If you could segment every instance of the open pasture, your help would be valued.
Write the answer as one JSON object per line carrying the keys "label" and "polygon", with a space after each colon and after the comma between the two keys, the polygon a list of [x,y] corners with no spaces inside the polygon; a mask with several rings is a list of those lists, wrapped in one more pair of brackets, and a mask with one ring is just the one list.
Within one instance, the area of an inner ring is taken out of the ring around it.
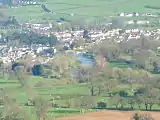
{"label": "open pasture", "polygon": [[153,9],[145,8],[145,5],[156,6],[158,7],[157,4],[160,1],[156,0],[140,0],[142,1],[136,0],[86,0],[82,0],[78,1],[72,0],[46,0],[46,2],[40,2],[40,4],[42,4],[46,5],[47,8],[53,12],[54,13],[46,13],[41,7],[41,5],[37,5],[25,6],[13,8],[1,8],[0,11],[1,11],[8,15],[13,15],[17,17],[20,21],[29,21],[31,22],[40,21],[38,22],[50,20],[51,21],[59,18],[60,17],[64,17],[69,20],[73,20],[83,18],[86,20],[101,19],[108,19],[106,18],[110,16],[114,16],[118,13],[125,12],[139,12],[143,13],[148,12],[154,13],[159,12],[159,10]]}
{"label": "open pasture", "polygon": [[[63,82],[58,81],[53,79],[49,79],[38,77],[29,77],[27,80],[27,84],[30,86],[34,86],[34,89],[21,88],[19,82],[16,80],[11,79],[3,78],[0,79],[0,88],[3,88],[7,93],[10,97],[16,99],[16,102],[23,108],[26,113],[27,114],[31,116],[33,120],[35,119],[35,117],[33,113],[34,107],[24,105],[27,103],[28,99],[34,96],[39,96],[48,101],[52,102],[51,100],[53,97],[55,102],[58,106],[59,107],[54,107],[49,110],[48,113],[55,117],[59,117],[68,116],[76,114],[81,114],[81,109],[79,108],[64,108],[68,106],[68,102],[67,101],[71,98],[81,98],[81,96],[87,97],[91,97],[90,94],[91,94],[87,85],[88,84],[73,84],[66,84]],[[107,107],[111,108],[114,107],[109,101],[110,97],[106,95],[105,91],[101,96],[93,96],[94,102],[96,107],[96,103],[100,101],[103,101],[107,103]],[[123,90],[127,91],[129,95],[132,95],[133,94],[130,89],[130,86],[126,84],[120,84],[117,88],[115,92],[117,91]],[[153,106],[154,111],[155,110],[159,109],[159,106]],[[133,85],[134,88],[136,88],[139,86],[137,85]],[[88,110],[85,112],[90,112],[95,110]],[[142,109],[145,109],[144,105],[143,107],[142,105]],[[131,107],[127,105],[126,107]],[[136,108],[138,109],[138,105]],[[65,119],[68,120],[68,119],[69,118]],[[88,120],[90,119],[85,119]],[[99,119],[94,119],[97,120]],[[73,119],[74,120],[74,116]]]}

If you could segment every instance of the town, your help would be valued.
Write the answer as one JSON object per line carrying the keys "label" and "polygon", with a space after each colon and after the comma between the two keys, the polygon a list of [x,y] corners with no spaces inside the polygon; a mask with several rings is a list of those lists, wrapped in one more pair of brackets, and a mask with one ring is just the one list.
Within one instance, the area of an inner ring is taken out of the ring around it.
{"label": "town", "polygon": [[159,1],[155,0],[150,1],[142,0],[88,0],[86,1],[62,0],[0,0],[0,108],[0,119],[5,120],[96,120],[159,120],[160,116],[160,50],[160,7],[157,5]]}
{"label": "town", "polygon": [[[101,41],[109,39],[113,40],[118,43],[130,40],[140,39],[142,37],[140,36],[145,36],[151,38],[149,39],[153,39],[160,40],[160,29],[147,30],[139,29],[113,29],[105,31],[101,30],[89,29],[90,30],[86,30],[89,37],[89,43],[90,45],[95,44]],[[15,47],[12,46],[8,48],[7,44],[5,44],[6,38],[1,35],[0,36],[0,41],[4,41],[4,45],[3,42],[0,47],[1,49],[1,54],[0,52],[1,60],[5,63],[10,63],[24,57],[27,53],[28,54],[32,56],[36,59],[36,55],[40,53],[43,55],[47,56],[49,54],[48,52],[50,52],[49,49],[52,49],[52,54],[56,54],[57,51],[56,48],[52,47],[50,48],[49,45],[44,45],[40,44],[36,45],[32,45],[35,47],[32,47],[27,45]],[[30,24],[24,24],[21,30],[34,31],[41,34],[41,35],[49,37],[50,36],[56,36],[57,40],[58,41],[62,44],[63,48],[64,48],[67,50],[71,49],[70,46],[70,45],[78,40],[80,40],[84,39],[84,30],[80,30],[72,31],[66,30],[59,32],[51,32],[52,26],[51,24],[34,24],[28,25]],[[74,48],[77,52],[84,51],[85,51],[85,48],[82,48],[85,46],[78,46],[78,48]],[[82,50],[78,51],[80,47],[80,49]]]}

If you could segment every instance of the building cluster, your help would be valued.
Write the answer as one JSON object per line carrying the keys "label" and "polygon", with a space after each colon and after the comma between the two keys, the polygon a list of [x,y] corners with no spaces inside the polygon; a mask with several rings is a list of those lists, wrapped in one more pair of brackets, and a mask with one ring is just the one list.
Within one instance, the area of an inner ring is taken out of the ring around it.
{"label": "building cluster", "polygon": [[142,20],[134,21],[136,20],[132,20],[124,22],[129,25],[147,25],[151,23],[150,21],[146,20]]}
{"label": "building cluster", "polygon": [[[103,40],[111,39],[119,43],[119,42],[137,39],[140,39],[141,36],[146,36],[152,39],[160,39],[160,29],[149,30],[139,29],[124,29],[126,30],[118,29],[114,29],[106,31],[102,31],[94,29],[95,30],[88,30],[89,42],[90,46],[93,43],[95,43],[99,42]],[[35,57],[38,55],[36,54],[48,57],[52,56],[56,53],[56,49],[48,47],[47,45],[45,46],[40,45],[26,46],[20,47],[18,48],[14,47],[14,48],[2,45],[0,45],[0,59],[3,60],[4,63],[6,63],[20,59],[27,54],[31,55],[31,56]],[[39,31],[39,30],[44,32],[39,32],[39,34],[47,35],[48,36],[53,35],[57,37],[57,39],[62,46],[67,48],[67,49],[72,47],[71,45],[77,40],[83,40],[84,30],[66,31],[60,32],[52,31],[52,24],[31,24],[25,23],[27,24],[22,25],[23,29],[36,32],[36,30]],[[4,36],[0,35],[0,40],[4,38],[2,37]]]}
{"label": "building cluster", "polygon": [[[136,12],[138,13],[135,12],[133,13],[119,13],[118,15],[119,17],[123,17],[130,18],[130,20],[129,21],[125,21],[125,24],[132,25],[136,25],[134,24],[139,25],[147,25],[151,23],[152,23],[152,21],[146,20],[136,20],[131,18],[138,17],[158,17],[158,15],[150,13],[140,13]],[[159,22],[160,24],[160,21],[158,21]]]}
{"label": "building cluster", "polygon": [[35,59],[36,61],[37,56],[42,56],[49,57],[55,54],[56,53],[56,49],[54,48],[49,47],[40,45],[35,45],[31,47],[26,46],[18,47],[9,47],[6,45],[1,45],[0,48],[0,60],[4,62],[2,63],[10,63],[14,61],[23,59],[26,55],[28,55]]}
{"label": "building cluster", "polygon": [[37,1],[33,0],[0,0],[0,5],[2,5],[2,6],[7,4],[8,5],[12,5],[12,7],[18,6],[31,5],[35,5],[39,4]]}
{"label": "building cluster", "polygon": [[[152,39],[160,39],[159,36],[160,38],[160,29],[150,30],[133,29],[121,30],[123,29],[114,29],[106,32],[98,31],[94,30],[96,31],[89,31],[90,40],[93,42],[102,40],[107,39],[112,39],[117,41],[118,42],[125,40],[135,39],[139,39],[142,36],[150,37]],[[65,41],[72,41],[83,38],[83,29],[82,31],[62,32],[55,32],[54,35],[56,35],[58,39],[58,40]]]}
{"label": "building cluster", "polygon": [[119,12],[118,16],[123,17],[136,17],[143,16],[156,17],[157,15],[150,13],[140,13],[136,12],[130,13],[122,13],[124,12],[120,13]]}
{"label": "building cluster", "polygon": [[12,0],[12,4],[15,6],[19,6],[30,5],[37,5],[39,3],[37,1],[33,0]]}
{"label": "building cluster", "polygon": [[160,31],[159,29],[151,30],[147,30],[135,29],[131,29],[125,30],[117,29],[115,30],[109,31],[106,33],[105,34],[105,38],[112,39],[116,41],[117,42],[121,42],[125,40],[126,41],[134,39],[140,39],[141,36],[145,36],[151,38],[151,39],[155,39],[159,40],[160,38]]}

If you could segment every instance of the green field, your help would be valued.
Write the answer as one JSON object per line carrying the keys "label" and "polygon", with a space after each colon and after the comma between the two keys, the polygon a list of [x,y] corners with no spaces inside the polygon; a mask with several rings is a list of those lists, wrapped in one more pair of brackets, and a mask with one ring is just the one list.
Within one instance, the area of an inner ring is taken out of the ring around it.
{"label": "green field", "polygon": [[[50,114],[55,117],[66,116],[76,114],[80,114],[80,108],[63,108],[61,107],[66,107],[67,105],[66,101],[71,97],[73,98],[76,97],[86,96],[90,96],[90,92],[88,88],[87,84],[78,84],[80,83],[73,84],[75,83],[69,84],[65,84],[53,79],[47,79],[39,77],[29,77],[27,80],[28,85],[33,86],[37,85],[38,86],[34,87],[35,91],[31,91],[20,87],[20,85],[17,80],[14,80],[6,78],[0,78],[0,88],[4,88],[7,92],[11,98],[16,98],[17,103],[21,105],[28,115],[32,116],[32,119],[34,120],[35,118],[36,117],[32,114],[33,110],[33,107],[24,106],[30,96],[31,94],[33,97],[33,93],[43,98],[48,101],[54,97],[54,98],[58,98],[60,99],[55,99],[56,103],[57,104],[58,104],[60,108],[53,108],[49,110],[48,114]],[[103,101],[107,103],[107,107],[114,107],[114,106],[110,104],[111,103],[107,101],[111,98],[107,96],[105,92],[104,92],[100,95],[102,96],[94,96],[95,103],[95,107],[97,102]],[[125,84],[120,84],[117,88],[115,92],[117,91],[123,90],[127,91],[129,95],[133,95],[133,93],[132,93],[129,85]],[[118,67],[126,67],[126,65],[118,63],[117,64],[113,63],[112,62],[111,67],[117,66]],[[153,109],[159,109],[159,107],[157,106],[153,106]],[[134,88],[136,88],[139,86],[135,85],[134,84]],[[128,107],[131,107],[127,105],[126,107],[130,108]],[[146,106],[142,106],[143,109]],[[92,111],[94,110],[90,110],[87,112]],[[38,83],[39,85],[36,84]]]}
{"label": "green field", "polygon": [[[74,92],[78,94],[78,95],[82,94],[83,95],[85,88],[83,85],[57,85],[54,80],[45,79],[38,77],[29,77],[27,81],[30,86],[34,86],[39,82],[47,83],[43,86],[39,87],[35,87],[35,91],[30,91],[20,87],[20,84],[16,81],[18,80],[8,80],[8,78],[0,78],[0,88],[4,88],[4,90],[6,90],[8,95],[12,98],[16,98],[17,103],[22,106],[23,110],[30,116],[32,116],[31,118],[34,120],[35,118],[35,117],[32,113],[35,107],[25,106],[30,95],[36,92],[36,96],[40,96],[46,100],[48,101],[49,100],[54,97],[49,96],[51,95],[55,97],[60,96],[64,96],[64,99],[57,100],[56,103],[57,104],[65,107],[65,99],[67,99],[67,96],[74,94]],[[80,109],[78,108],[53,108],[48,111],[48,114],[50,114],[55,117],[61,116],[65,116],[75,114],[80,114]],[[82,90],[84,91],[81,91]]]}
{"label": "green field", "polygon": [[[145,12],[149,12],[153,13],[160,12],[159,10],[151,9],[143,7],[146,5],[155,6],[157,6],[157,3],[159,3],[159,0],[81,0],[77,1],[73,0],[45,0],[48,2],[42,2],[40,3],[47,5],[45,6],[56,13],[54,14],[45,13],[42,9],[40,5],[33,6],[26,6],[15,8],[10,8],[0,9],[2,12],[8,15],[13,15],[17,17],[20,21],[30,21],[34,22],[40,20],[38,21],[49,20],[54,20],[60,17],[65,17],[66,19],[73,20],[77,20],[80,18],[84,18],[87,20],[99,19],[103,19],[109,16],[113,16],[117,14],[115,13],[126,12],[139,12],[143,13]],[[70,16],[70,14],[75,14],[74,16]]]}

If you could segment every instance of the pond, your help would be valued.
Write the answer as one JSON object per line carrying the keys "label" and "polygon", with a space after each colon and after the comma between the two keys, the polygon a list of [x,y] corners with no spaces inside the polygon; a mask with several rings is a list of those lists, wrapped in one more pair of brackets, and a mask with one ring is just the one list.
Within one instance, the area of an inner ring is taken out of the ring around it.
{"label": "pond", "polygon": [[[93,65],[94,60],[93,62],[93,56],[91,54],[87,53],[79,53],[76,55],[76,59],[81,62],[82,65]],[[74,52],[70,51],[72,52],[67,52],[67,56],[74,56]]]}
{"label": "pond", "polygon": [[77,60],[78,60],[82,63],[80,64],[89,65],[93,65],[93,59],[84,57],[82,54],[78,54],[80,55],[77,55]]}

